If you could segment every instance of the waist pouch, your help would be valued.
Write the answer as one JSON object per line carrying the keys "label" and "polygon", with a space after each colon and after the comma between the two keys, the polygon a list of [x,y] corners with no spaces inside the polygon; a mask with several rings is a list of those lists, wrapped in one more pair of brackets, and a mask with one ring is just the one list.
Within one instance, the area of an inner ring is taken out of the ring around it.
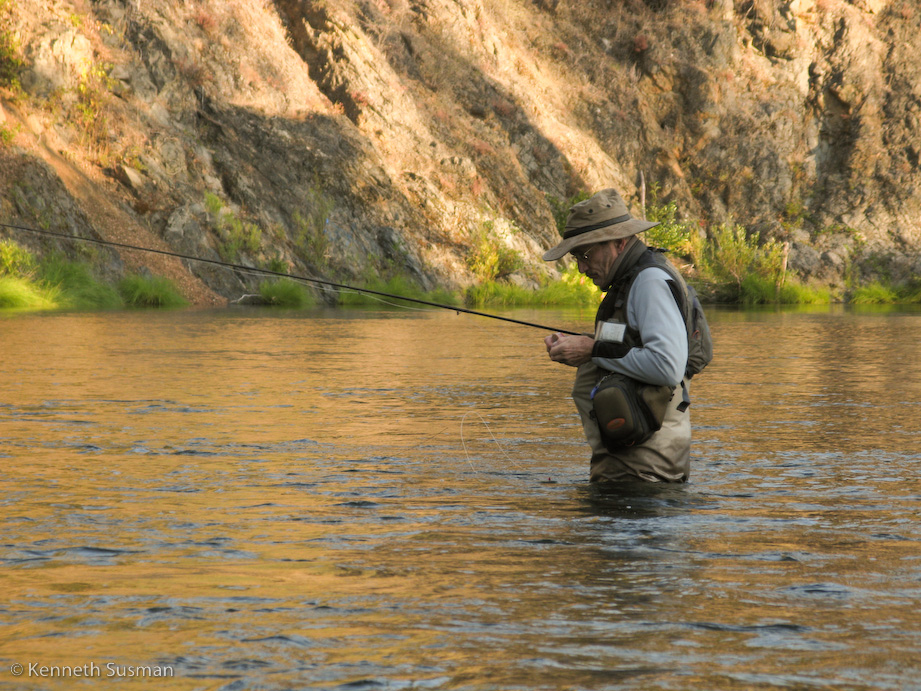
{"label": "waist pouch", "polygon": [[608,450],[613,452],[619,449],[643,443],[661,428],[670,401],[674,394],[675,387],[650,385],[618,373],[610,373],[600,380],[591,393],[594,417],[599,427],[603,441]]}

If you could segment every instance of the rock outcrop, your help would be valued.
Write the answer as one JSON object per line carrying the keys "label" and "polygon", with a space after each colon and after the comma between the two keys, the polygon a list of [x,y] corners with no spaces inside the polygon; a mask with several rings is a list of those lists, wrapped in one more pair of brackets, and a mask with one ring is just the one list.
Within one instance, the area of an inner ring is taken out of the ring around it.
{"label": "rock outcrop", "polygon": [[[660,185],[660,198],[676,200],[683,215],[710,223],[737,222],[763,237],[790,241],[790,266],[805,278],[838,286],[856,271],[902,280],[921,268],[921,127],[921,82],[916,78],[921,47],[921,9],[908,0],[589,0],[581,3],[562,0],[238,0],[99,0],[19,1],[2,9],[0,49],[4,144],[0,144],[0,220],[92,237],[141,238],[184,254],[349,280],[401,272],[425,287],[462,286],[476,280],[466,259],[473,243],[485,240],[517,250],[526,261],[517,280],[531,280],[550,270],[538,258],[556,236],[552,202],[606,186],[620,187],[639,213],[639,180]],[[188,274],[182,289],[200,303],[250,292],[257,277],[208,265],[178,264],[171,270]],[[124,256],[128,266],[147,260]]]}

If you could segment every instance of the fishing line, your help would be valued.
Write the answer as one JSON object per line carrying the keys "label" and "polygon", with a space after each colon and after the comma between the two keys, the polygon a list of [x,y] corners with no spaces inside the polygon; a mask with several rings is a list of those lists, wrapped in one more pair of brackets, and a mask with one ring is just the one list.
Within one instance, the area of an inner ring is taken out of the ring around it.
{"label": "fishing line", "polygon": [[198,257],[174,252],[110,241],[68,235],[61,233],[0,222],[0,227],[54,237],[67,240],[79,241],[129,250],[147,252],[192,261],[230,268],[241,272],[256,273],[292,279],[339,290],[348,290],[363,294],[394,299],[467,314],[475,315],[539,329],[578,336],[578,332],[562,329],[456,306],[415,298],[309,277],[255,267],[249,267],[234,263]]}
{"label": "fishing line", "polygon": [[480,421],[488,431],[492,440],[506,459],[514,466],[520,470],[525,471],[522,466],[511,458],[496,438],[489,425],[478,411],[469,411],[462,416],[460,428],[460,434],[467,461],[474,473],[478,472],[474,466],[468,451],[463,431],[464,423],[468,415],[472,412],[477,415]]}

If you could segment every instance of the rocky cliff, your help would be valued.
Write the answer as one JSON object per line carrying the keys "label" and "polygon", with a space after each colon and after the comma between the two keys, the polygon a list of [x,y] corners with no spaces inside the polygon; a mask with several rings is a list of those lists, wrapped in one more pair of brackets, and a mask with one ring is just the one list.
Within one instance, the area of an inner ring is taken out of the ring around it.
{"label": "rocky cliff", "polygon": [[[640,214],[641,182],[660,185],[660,198],[676,201],[683,216],[709,223],[736,221],[760,236],[791,241],[790,266],[806,279],[837,285],[855,272],[901,280],[921,269],[920,82],[921,8],[912,0],[195,0],[0,0],[0,221],[349,281],[400,272],[424,286],[463,286],[474,280],[468,256],[482,242],[516,250],[528,261],[510,279],[528,283],[548,270],[538,257],[555,239],[554,201],[610,185],[620,189]],[[95,257],[105,271],[142,267],[174,277],[190,297],[204,303],[237,296],[257,279],[244,273],[123,252]],[[36,248],[68,245],[30,238]]]}

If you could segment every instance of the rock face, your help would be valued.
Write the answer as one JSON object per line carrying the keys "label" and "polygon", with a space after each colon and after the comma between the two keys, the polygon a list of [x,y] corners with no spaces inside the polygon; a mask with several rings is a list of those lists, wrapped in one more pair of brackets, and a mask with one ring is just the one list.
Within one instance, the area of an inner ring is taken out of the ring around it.
{"label": "rock face", "polygon": [[[921,83],[916,76],[921,44],[921,10],[913,0],[587,0],[583,2],[452,0],[196,0],[100,0],[96,2],[21,0],[3,9],[0,48],[4,141],[0,148],[0,221],[27,225],[39,222],[30,182],[39,173],[61,182],[42,186],[45,207],[75,209],[45,222],[69,234],[112,236],[115,228],[141,227],[179,253],[344,280],[404,273],[424,287],[469,285],[475,278],[466,259],[478,238],[516,250],[527,260],[515,280],[531,280],[552,269],[538,259],[556,236],[552,202],[610,185],[619,188],[638,214],[640,174],[690,218],[742,224],[763,237],[790,241],[790,266],[803,277],[837,285],[856,271],[900,280],[912,275],[921,254]],[[210,265],[188,264],[203,288],[233,298],[251,289],[259,277]],[[114,201],[104,220],[77,180],[89,181]]]}

